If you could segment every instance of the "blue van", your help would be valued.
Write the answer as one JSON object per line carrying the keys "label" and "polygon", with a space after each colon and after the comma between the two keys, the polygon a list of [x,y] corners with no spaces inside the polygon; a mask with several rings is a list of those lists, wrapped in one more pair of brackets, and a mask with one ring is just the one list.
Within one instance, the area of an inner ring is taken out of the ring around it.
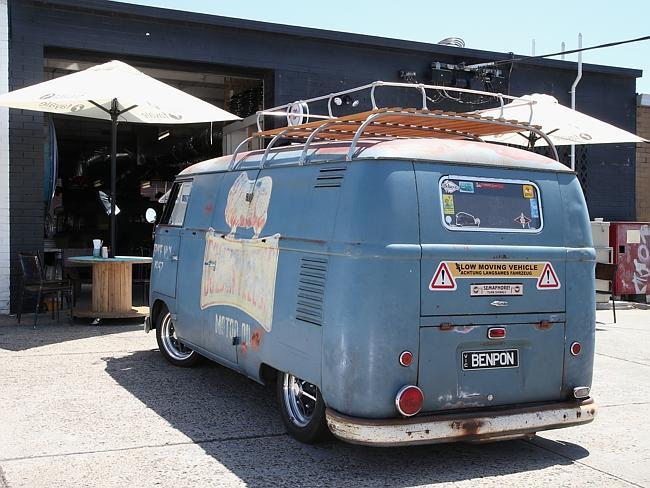
{"label": "blue van", "polygon": [[[380,109],[360,115],[296,124],[260,133],[273,139],[265,150],[240,153],[198,163],[182,171],[177,177],[156,230],[151,281],[151,315],[145,328],[154,328],[162,355],[175,366],[191,366],[206,357],[262,383],[275,382],[281,417],[289,433],[303,442],[314,442],[328,433],[353,443],[383,446],[440,442],[497,440],[529,437],[538,431],[592,422],[597,408],[590,396],[594,351],[595,317],[594,251],[586,205],[576,175],[558,161],[524,150],[467,139],[467,134],[519,130],[523,125],[423,110]],[[406,131],[394,118],[382,124],[382,117],[406,117],[410,122]],[[281,137],[300,141],[283,147],[272,147]],[[433,128],[441,132],[425,137],[410,132]]]}

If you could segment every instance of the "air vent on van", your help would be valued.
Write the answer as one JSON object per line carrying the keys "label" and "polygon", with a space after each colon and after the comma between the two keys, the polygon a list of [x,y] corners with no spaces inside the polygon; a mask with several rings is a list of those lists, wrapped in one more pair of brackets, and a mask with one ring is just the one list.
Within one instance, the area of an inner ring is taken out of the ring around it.
{"label": "air vent on van", "polygon": [[343,180],[346,169],[345,167],[336,167],[334,168],[326,168],[320,169],[319,174],[316,179],[315,188],[335,188],[340,187]]}
{"label": "air vent on van", "polygon": [[322,325],[323,317],[323,309],[325,293],[325,287],[328,261],[326,258],[312,257],[301,257],[298,285],[298,294],[296,312],[296,319],[305,322],[311,323],[317,325]]}

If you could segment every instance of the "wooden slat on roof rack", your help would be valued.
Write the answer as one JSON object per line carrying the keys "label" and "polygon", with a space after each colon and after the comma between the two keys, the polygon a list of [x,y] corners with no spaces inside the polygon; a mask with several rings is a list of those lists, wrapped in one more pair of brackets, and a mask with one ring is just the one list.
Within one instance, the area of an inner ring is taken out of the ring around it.
{"label": "wooden slat on roof rack", "polygon": [[479,138],[483,136],[502,134],[522,131],[527,127],[540,128],[522,122],[481,116],[476,114],[424,110],[397,107],[393,108],[383,108],[331,119],[320,120],[304,124],[268,130],[256,133],[255,137],[273,137],[286,130],[284,137],[290,139],[305,139],[314,131],[325,124],[329,125],[315,136],[315,140],[351,140],[359,128],[369,118],[381,114],[367,126],[362,135],[367,138],[378,137],[401,138],[451,138],[456,139]]}

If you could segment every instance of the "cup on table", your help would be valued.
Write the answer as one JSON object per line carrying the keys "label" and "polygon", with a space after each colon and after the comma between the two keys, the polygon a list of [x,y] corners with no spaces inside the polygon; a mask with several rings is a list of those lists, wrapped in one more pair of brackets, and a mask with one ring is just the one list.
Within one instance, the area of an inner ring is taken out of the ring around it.
{"label": "cup on table", "polygon": [[101,257],[104,258],[108,258],[108,248],[107,246],[103,246],[101,249]]}
{"label": "cup on table", "polygon": [[93,239],[93,256],[97,258],[101,256],[101,250],[103,242],[101,239]]}

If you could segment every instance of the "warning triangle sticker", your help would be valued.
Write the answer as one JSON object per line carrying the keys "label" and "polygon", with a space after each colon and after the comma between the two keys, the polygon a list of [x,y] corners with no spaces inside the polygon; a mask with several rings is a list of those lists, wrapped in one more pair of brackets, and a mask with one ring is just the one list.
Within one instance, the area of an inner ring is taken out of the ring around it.
{"label": "warning triangle sticker", "polygon": [[543,269],[541,274],[537,282],[537,289],[559,289],[561,285],[552,265],[548,262],[546,262]]}
{"label": "warning triangle sticker", "polygon": [[443,261],[439,265],[429,285],[429,289],[433,291],[438,290],[456,290],[456,283],[448,268],[447,263]]}

